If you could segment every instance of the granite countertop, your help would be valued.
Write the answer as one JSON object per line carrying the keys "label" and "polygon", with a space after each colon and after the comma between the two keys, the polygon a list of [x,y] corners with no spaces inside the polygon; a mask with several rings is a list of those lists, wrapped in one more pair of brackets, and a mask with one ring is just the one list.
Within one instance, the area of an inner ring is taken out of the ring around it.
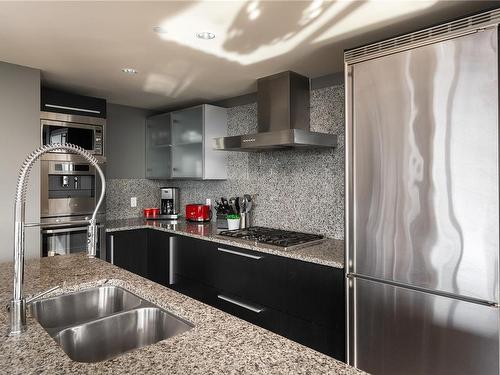
{"label": "granite countertop", "polygon": [[[53,295],[104,284],[121,286],[194,324],[194,328],[184,333],[143,348],[135,350],[113,359],[96,363],[81,363],[72,361],[33,318],[28,315],[26,332],[18,336],[8,338],[4,333],[0,340],[0,371],[4,373],[43,374],[70,373],[75,374],[116,373],[221,374],[362,374],[362,372],[334,359],[218,310],[167,288],[98,259],[89,259],[82,253],[71,255],[29,260],[25,268],[25,291],[28,296],[56,285],[64,286]],[[1,263],[0,268],[0,306],[6,306],[12,296],[12,263]],[[8,328],[8,315],[5,308],[0,308],[0,324],[5,333]]]}
{"label": "granite countertop", "polygon": [[188,222],[182,219],[176,221],[156,220],[147,220],[143,218],[134,218],[128,219],[106,221],[106,232],[145,228],[150,228],[206,240],[262,252],[338,268],[344,268],[344,240],[327,239],[319,243],[296,249],[288,250],[272,245],[251,242],[234,238],[224,237],[218,234],[218,231],[214,222],[202,223],[196,223]]}

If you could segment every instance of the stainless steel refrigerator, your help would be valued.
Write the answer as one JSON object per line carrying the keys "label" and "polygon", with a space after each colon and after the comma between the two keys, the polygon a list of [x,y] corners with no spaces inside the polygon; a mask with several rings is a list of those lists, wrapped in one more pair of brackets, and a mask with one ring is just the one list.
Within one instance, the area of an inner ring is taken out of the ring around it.
{"label": "stainless steel refrigerator", "polygon": [[498,10],[346,52],[346,254],[348,331],[347,336],[348,361],[352,365],[374,374],[499,374],[499,151]]}

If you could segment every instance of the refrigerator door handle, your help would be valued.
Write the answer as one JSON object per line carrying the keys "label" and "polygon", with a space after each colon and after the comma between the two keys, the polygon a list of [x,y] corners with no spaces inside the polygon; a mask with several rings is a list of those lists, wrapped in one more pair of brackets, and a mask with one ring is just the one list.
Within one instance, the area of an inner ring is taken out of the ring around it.
{"label": "refrigerator door handle", "polygon": [[403,283],[373,277],[354,273],[350,273],[346,275],[348,280],[360,279],[372,281],[377,282],[388,285],[404,288],[410,290],[426,293],[449,298],[478,304],[496,308],[500,308],[500,303],[497,301],[490,301],[478,299],[471,297],[440,291],[438,290],[425,288]]}

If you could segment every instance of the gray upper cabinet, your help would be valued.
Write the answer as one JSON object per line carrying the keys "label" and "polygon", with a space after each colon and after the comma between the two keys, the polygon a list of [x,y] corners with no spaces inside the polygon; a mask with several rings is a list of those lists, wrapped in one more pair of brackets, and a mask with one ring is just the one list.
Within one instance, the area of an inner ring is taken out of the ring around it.
{"label": "gray upper cabinet", "polygon": [[209,105],[201,105],[194,107],[154,116],[147,119],[146,128],[146,178],[153,179],[194,179],[215,180],[227,178],[227,158],[226,153],[213,150],[213,138],[227,136],[227,112],[225,108]]}

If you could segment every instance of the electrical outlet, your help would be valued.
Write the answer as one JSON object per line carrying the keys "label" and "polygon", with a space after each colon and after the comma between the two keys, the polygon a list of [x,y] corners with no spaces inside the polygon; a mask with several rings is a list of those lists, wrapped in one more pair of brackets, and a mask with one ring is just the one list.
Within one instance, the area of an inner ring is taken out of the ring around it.
{"label": "electrical outlet", "polygon": [[131,197],[130,202],[131,207],[137,207],[137,197]]}

